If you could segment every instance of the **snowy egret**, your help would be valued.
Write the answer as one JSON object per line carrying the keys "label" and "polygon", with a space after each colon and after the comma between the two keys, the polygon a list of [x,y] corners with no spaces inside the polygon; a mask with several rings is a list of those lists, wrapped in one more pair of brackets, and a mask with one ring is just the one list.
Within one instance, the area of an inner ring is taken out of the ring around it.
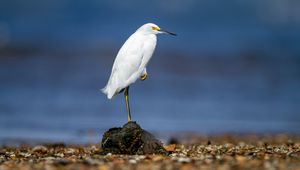
{"label": "snowy egret", "polygon": [[107,84],[102,90],[103,93],[106,94],[108,99],[110,99],[114,96],[124,91],[125,100],[128,117],[128,121],[131,121],[131,115],[129,103],[129,86],[135,82],[139,78],[143,81],[147,78],[147,74],[146,67],[155,49],[157,40],[156,34],[165,34],[176,35],[176,34],[161,29],[156,25],[152,23],[147,23],[142,26],[134,33],[128,38],[119,51],[115,59],[109,79]]}

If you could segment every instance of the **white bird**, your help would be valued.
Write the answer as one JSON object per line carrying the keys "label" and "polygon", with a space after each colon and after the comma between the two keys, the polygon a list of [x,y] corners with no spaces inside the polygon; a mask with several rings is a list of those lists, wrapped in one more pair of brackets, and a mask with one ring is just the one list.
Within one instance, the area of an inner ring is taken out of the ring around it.
{"label": "white bird", "polygon": [[103,93],[106,94],[108,99],[110,99],[114,96],[124,91],[126,107],[128,115],[128,121],[131,121],[131,115],[128,96],[129,90],[129,86],[134,83],[137,79],[146,80],[147,76],[146,66],[151,58],[156,46],[157,38],[157,34],[165,33],[172,35],[177,35],[174,33],[169,32],[161,29],[156,25],[152,23],[147,23],[142,26],[134,33],[128,38],[119,51],[115,59],[109,79],[107,84],[102,90]]}

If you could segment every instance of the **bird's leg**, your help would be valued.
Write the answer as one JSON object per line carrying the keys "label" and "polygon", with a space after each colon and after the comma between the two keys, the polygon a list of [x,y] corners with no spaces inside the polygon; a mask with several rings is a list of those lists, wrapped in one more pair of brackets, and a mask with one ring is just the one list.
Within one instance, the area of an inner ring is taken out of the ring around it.
{"label": "bird's leg", "polygon": [[148,75],[147,74],[146,72],[145,75],[144,73],[141,77],[140,75],[140,79],[143,81],[146,80]]}
{"label": "bird's leg", "polygon": [[132,121],[131,120],[131,115],[129,103],[129,87],[130,86],[126,87],[124,92],[126,107],[128,115],[128,122]]}

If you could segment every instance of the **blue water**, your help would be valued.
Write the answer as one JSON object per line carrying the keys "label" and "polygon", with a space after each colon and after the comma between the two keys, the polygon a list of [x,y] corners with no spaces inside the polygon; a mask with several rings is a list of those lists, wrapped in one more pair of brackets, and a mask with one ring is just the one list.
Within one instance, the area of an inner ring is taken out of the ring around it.
{"label": "blue water", "polygon": [[[176,65],[169,65],[168,61],[172,60],[173,56],[168,56],[158,53],[153,60],[148,69],[149,79],[143,82],[139,81],[131,87],[130,92],[131,105],[133,114],[133,119],[138,121],[144,128],[154,132],[169,133],[188,131],[203,133],[244,132],[273,133],[279,132],[298,133],[300,129],[300,121],[299,106],[300,96],[298,90],[300,83],[299,77],[300,73],[299,68],[300,64],[299,60],[288,61],[279,59],[275,60],[259,61],[254,65],[233,58],[223,59],[224,58],[214,59],[209,58],[201,59],[181,55],[186,62]],[[0,139],[27,139],[46,140],[46,139],[70,142],[94,142],[100,139],[100,134],[110,127],[119,126],[126,122],[127,117],[122,94],[110,101],[99,91],[105,84],[109,74],[110,64],[102,62],[101,55],[97,56],[72,57],[65,59],[50,56],[42,57],[37,56],[25,59],[10,59],[2,60],[0,69],[1,87],[0,128],[1,134]]]}
{"label": "blue water", "polygon": [[110,101],[99,91],[106,84],[115,55],[126,38],[141,24],[151,21],[166,29],[179,33],[177,37],[160,36],[158,42],[158,47],[148,68],[149,78],[143,82],[139,81],[130,88],[130,95],[133,118],[146,129],[156,133],[166,135],[181,132],[194,132],[204,134],[231,132],[240,133],[283,133],[300,133],[300,47],[300,16],[296,11],[298,2],[264,1],[239,2],[233,1],[174,1],[172,7],[165,2],[144,3],[132,0],[131,5],[117,1],[49,1],[37,2],[32,0],[25,3],[18,1],[0,2],[0,141],[60,141],[72,143],[86,143],[99,141],[103,132],[111,127],[120,126],[126,122],[127,117],[122,94]]}

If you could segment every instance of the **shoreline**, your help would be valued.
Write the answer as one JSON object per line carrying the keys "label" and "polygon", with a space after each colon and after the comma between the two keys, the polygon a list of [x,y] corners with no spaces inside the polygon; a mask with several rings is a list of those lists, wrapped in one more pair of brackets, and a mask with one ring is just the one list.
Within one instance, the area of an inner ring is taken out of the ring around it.
{"label": "shoreline", "polygon": [[0,150],[0,169],[56,169],[153,169],[226,169],[281,169],[296,169],[300,167],[300,135],[291,136],[282,134],[274,135],[267,135],[263,136],[254,134],[248,135],[234,135],[226,134],[217,136],[191,136],[184,139],[179,139],[173,138],[168,141],[174,144],[165,143],[165,148],[169,151],[169,155],[165,156],[161,155],[116,155],[114,154],[100,155],[101,149],[100,144],[73,145],[71,144],[55,143],[41,144],[33,146],[6,147],[1,145]]}

